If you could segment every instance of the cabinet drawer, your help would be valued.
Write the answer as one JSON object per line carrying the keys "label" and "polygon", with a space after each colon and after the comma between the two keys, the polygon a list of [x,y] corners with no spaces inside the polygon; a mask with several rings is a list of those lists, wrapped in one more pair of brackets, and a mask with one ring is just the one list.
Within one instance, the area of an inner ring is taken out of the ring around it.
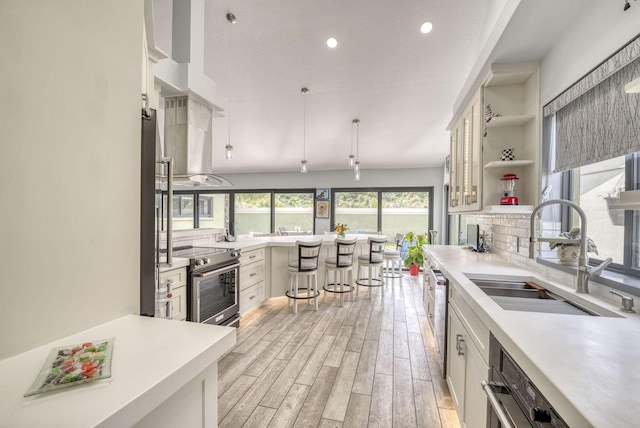
{"label": "cabinet drawer", "polygon": [[264,297],[264,282],[260,282],[240,292],[239,310],[241,314],[245,313],[249,310],[259,305],[262,301]]}
{"label": "cabinet drawer", "polygon": [[187,271],[186,266],[182,268],[174,269],[168,271],[160,272],[159,275],[159,279],[161,284],[165,283],[169,280],[171,280],[172,288],[176,288],[182,286],[186,286],[187,282]]}
{"label": "cabinet drawer", "polygon": [[241,251],[240,261],[241,265],[245,265],[259,261],[264,260],[265,256],[265,249],[263,248],[247,251]]}
{"label": "cabinet drawer", "polygon": [[240,266],[240,289],[241,291],[259,282],[264,281],[264,263],[256,263],[246,266]]}

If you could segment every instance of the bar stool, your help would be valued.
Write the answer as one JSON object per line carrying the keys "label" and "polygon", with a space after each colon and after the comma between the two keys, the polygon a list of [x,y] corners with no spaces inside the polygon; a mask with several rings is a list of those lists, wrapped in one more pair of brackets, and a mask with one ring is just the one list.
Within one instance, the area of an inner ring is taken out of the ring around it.
{"label": "bar stool", "polygon": [[[382,277],[383,257],[384,249],[387,241],[386,237],[369,237],[367,241],[370,253],[358,256],[358,278],[356,281],[356,296],[359,292],[359,286],[364,286],[369,287],[369,297],[371,297],[371,287],[379,287],[384,285]],[[362,270],[367,268],[368,272],[368,277],[362,277]],[[374,273],[377,273],[379,277],[374,277]]]}
{"label": "bar stool", "polygon": [[[326,300],[327,292],[336,293],[340,294],[340,306],[342,306],[344,293],[351,293],[353,290],[353,255],[356,247],[357,239],[348,239],[338,238],[334,240],[335,250],[335,256],[327,258],[325,262],[325,284],[323,288],[324,292],[323,297],[323,304]],[[333,282],[329,283],[329,274],[333,273]],[[345,282],[345,278],[348,273],[349,283]]]}
{"label": "bar stool", "polygon": [[[317,298],[320,294],[317,288],[317,279],[318,261],[322,240],[316,240],[314,241],[296,241],[296,247],[297,259],[289,261],[288,265],[289,279],[289,289],[285,294],[289,299],[288,308],[293,301],[294,313],[297,313],[298,304],[298,300],[302,299],[309,300],[313,299],[315,303],[315,309],[317,312],[318,306]],[[299,281],[300,277],[306,278],[306,287],[299,287]],[[306,295],[300,295],[300,291],[306,290]]]}
{"label": "bar stool", "polygon": [[384,266],[384,271],[383,276],[386,278],[390,278],[394,279],[398,278],[402,278],[401,267],[402,253],[401,251],[404,240],[404,234],[396,234],[395,238],[396,242],[396,249],[385,249],[383,254]]}

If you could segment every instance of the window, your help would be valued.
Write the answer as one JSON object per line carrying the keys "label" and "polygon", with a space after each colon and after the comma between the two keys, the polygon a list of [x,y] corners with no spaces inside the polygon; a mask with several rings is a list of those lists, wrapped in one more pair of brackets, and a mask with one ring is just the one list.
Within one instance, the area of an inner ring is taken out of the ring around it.
{"label": "window", "polygon": [[308,232],[313,233],[314,227],[314,191],[307,192],[275,192],[275,199],[274,217],[276,230],[282,230],[300,232]]}
{"label": "window", "polygon": [[333,191],[334,199],[334,224],[346,224],[351,233],[366,232],[378,232],[378,192],[366,191]]}
{"label": "window", "polygon": [[194,229],[194,194],[174,194],[173,199],[173,226],[174,230],[189,229]]}
{"label": "window", "polygon": [[252,232],[267,233],[271,233],[271,192],[261,192],[259,193],[235,193],[234,198],[234,211],[235,215],[234,220],[234,235],[248,234]]}
{"label": "window", "polygon": [[[590,259],[601,260],[611,257],[613,261],[611,268],[624,273],[640,276],[640,252],[637,247],[640,243],[639,210],[627,211],[615,208],[615,204],[620,196],[620,192],[627,190],[638,190],[640,178],[638,166],[640,157],[640,152],[588,165],[564,173],[566,181],[572,183],[568,188],[567,196],[580,205],[585,212],[588,220],[588,225],[587,235],[596,243],[598,254],[589,253]],[[569,220],[573,224],[577,224],[578,220],[574,217]]]}
{"label": "window", "polygon": [[430,208],[432,204],[433,192],[431,188],[402,188],[398,189],[385,188],[379,189],[362,191],[333,189],[333,225],[340,223],[346,224],[351,233],[380,231],[388,237],[389,242],[394,242],[396,233],[404,234],[410,231],[422,234],[430,230],[433,224]]}
{"label": "window", "polygon": [[198,196],[199,211],[198,212],[198,228],[220,228],[226,230],[228,229],[229,221],[229,207],[230,195],[227,193],[200,193]]}
{"label": "window", "polygon": [[429,231],[429,192],[405,192],[382,192],[382,205],[381,209],[382,217],[382,233],[390,238],[394,237],[396,233],[405,233],[411,231],[420,234]]}

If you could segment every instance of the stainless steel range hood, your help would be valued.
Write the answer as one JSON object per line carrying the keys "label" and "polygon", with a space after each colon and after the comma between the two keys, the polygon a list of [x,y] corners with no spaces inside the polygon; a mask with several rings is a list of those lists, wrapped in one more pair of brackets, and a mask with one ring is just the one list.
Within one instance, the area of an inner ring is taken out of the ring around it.
{"label": "stainless steel range hood", "polygon": [[213,173],[212,122],[212,111],[211,107],[188,95],[165,97],[164,151],[163,156],[174,160],[173,172],[175,188],[197,186],[233,186],[229,181]]}
{"label": "stainless steel range hood", "polygon": [[204,72],[204,30],[205,0],[182,0],[173,2],[172,23],[172,47],[171,58],[160,59],[154,68],[155,81],[161,88],[161,96],[164,100],[164,114],[159,114],[159,131],[161,144],[159,157],[173,159],[174,182],[175,188],[199,186],[207,187],[220,186],[233,186],[229,181],[213,173],[214,158],[212,132],[212,118],[214,114],[218,116],[222,110],[215,101],[217,90],[216,85]]}

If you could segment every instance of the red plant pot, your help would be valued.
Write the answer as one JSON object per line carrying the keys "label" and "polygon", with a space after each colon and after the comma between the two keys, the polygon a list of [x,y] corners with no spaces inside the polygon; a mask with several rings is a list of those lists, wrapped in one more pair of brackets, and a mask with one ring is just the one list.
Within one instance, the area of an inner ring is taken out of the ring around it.
{"label": "red plant pot", "polygon": [[415,276],[419,276],[420,266],[415,264],[411,264],[409,267],[409,271],[410,275]]}

